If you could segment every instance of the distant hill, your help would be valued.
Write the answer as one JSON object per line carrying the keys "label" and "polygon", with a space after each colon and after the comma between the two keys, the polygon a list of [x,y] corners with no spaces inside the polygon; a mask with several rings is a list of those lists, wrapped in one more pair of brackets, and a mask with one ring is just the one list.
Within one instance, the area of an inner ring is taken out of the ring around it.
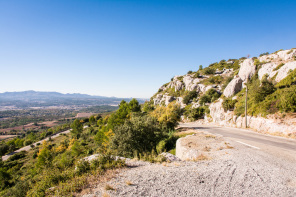
{"label": "distant hill", "polygon": [[[77,107],[79,108],[92,106],[105,105],[115,105],[119,104],[123,100],[130,101],[132,98],[118,98],[114,97],[94,96],[83,94],[76,93],[72,94],[64,94],[57,92],[43,92],[35,91],[29,90],[31,91],[14,92],[10,92],[0,93],[0,105],[3,109],[4,106],[8,107],[14,107],[11,109],[19,109],[35,107],[47,107],[51,106],[62,107],[66,108],[69,107],[73,108]],[[144,99],[138,99],[139,102],[142,103],[146,100]]]}

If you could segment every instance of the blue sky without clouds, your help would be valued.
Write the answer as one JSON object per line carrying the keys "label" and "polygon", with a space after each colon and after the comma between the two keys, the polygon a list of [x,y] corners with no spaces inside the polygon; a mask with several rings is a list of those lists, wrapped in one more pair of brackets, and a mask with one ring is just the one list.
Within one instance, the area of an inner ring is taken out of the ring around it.
{"label": "blue sky without clouds", "polygon": [[32,90],[43,91],[56,91],[64,93],[84,93],[93,95],[148,98],[154,94],[161,85],[169,81],[173,76],[186,74],[190,70],[196,71],[200,65],[206,66],[221,59],[238,58],[248,55],[257,56],[261,53],[296,47],[296,29],[295,20],[296,0],[285,1],[259,0],[255,1],[231,0],[178,0],[123,1],[65,0],[38,0],[32,1],[0,0],[0,92]]}

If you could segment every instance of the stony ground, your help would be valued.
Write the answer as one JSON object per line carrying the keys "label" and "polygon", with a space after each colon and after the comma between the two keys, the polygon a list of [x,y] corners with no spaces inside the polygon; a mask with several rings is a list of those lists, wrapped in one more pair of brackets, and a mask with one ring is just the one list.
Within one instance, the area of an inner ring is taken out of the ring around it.
{"label": "stony ground", "polygon": [[220,156],[201,161],[192,162],[192,161],[175,162],[158,164],[153,164],[145,162],[128,162],[129,167],[121,170],[117,176],[110,180],[97,186],[83,196],[87,197],[102,196],[183,196],[277,196],[296,196],[296,166],[294,161],[284,161],[259,150],[253,149],[238,143],[232,142],[233,149],[226,149],[220,150]]}

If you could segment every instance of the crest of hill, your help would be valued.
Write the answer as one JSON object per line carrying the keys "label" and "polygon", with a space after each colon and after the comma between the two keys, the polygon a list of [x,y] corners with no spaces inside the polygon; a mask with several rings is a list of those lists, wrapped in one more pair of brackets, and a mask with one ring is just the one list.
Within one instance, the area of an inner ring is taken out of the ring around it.
{"label": "crest of hill", "polygon": [[[202,108],[209,113],[209,106],[217,100],[221,98],[224,110],[230,110],[234,111],[236,115],[243,115],[243,99],[246,85],[249,87],[250,113],[254,115],[265,115],[280,112],[292,112],[296,111],[296,101],[290,98],[296,91],[295,87],[296,57],[296,48],[287,50],[280,50],[271,54],[267,53],[263,53],[259,57],[234,59],[224,60],[211,64],[205,68],[200,67],[197,71],[189,71],[186,75],[176,76],[169,82],[160,87],[157,93],[151,97],[150,103],[156,106],[161,105],[167,106],[169,103],[174,102],[180,105],[184,112],[184,116],[190,119],[204,118],[203,115],[194,115],[194,109]],[[289,104],[284,104],[282,100],[286,100]]]}

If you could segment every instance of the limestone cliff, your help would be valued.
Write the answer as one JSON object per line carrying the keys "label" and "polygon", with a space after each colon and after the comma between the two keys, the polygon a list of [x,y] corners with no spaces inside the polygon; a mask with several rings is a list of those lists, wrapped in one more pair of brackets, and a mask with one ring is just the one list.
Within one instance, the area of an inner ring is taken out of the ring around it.
{"label": "limestone cliff", "polygon": [[[218,124],[237,127],[245,127],[244,108],[245,87],[248,86],[250,93],[249,99],[250,103],[247,121],[248,126],[261,132],[292,134],[296,132],[296,122],[293,118],[293,112],[296,112],[296,94],[296,48],[288,50],[281,50],[270,54],[260,55],[260,57],[233,59],[227,61],[223,60],[208,66],[195,72],[190,71],[186,75],[173,77],[171,81],[161,87],[158,92],[151,99],[154,105],[163,105],[167,106],[170,102],[174,101],[180,105],[188,119],[193,120],[198,116],[190,116],[192,109],[197,109],[201,107],[209,109],[204,115],[206,121],[212,121]],[[283,118],[286,114],[291,115],[288,122]],[[280,86],[276,84],[285,84]]]}

